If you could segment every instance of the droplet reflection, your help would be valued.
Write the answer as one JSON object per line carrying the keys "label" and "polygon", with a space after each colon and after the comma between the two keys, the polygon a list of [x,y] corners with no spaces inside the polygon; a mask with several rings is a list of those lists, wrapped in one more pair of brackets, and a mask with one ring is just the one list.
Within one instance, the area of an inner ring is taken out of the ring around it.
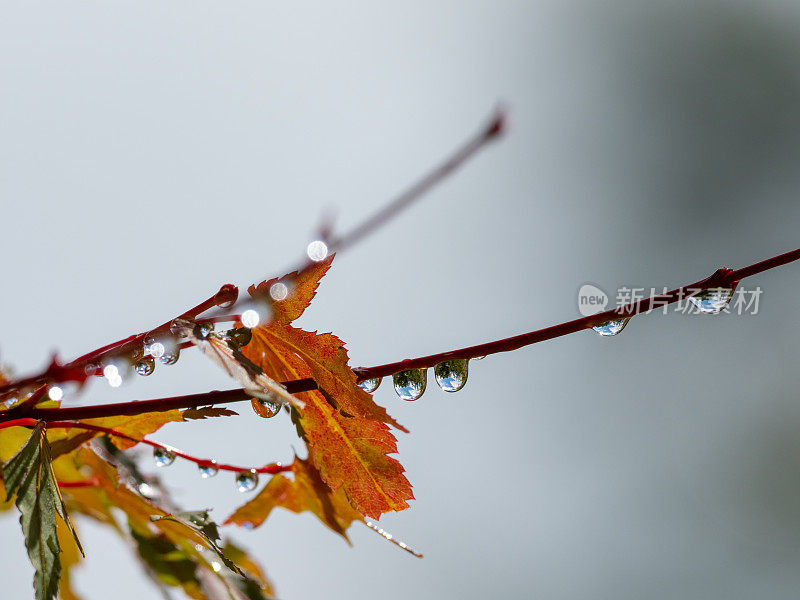
{"label": "droplet reflection", "polygon": [[282,405],[280,402],[263,399],[258,399],[258,403],[265,409],[260,415],[266,418],[271,418],[275,416],[281,411]]}
{"label": "droplet reflection", "polygon": [[734,293],[734,289],[726,288],[709,288],[689,297],[689,299],[697,308],[701,312],[707,314],[716,314],[722,311],[729,303]]}
{"label": "droplet reflection", "polygon": [[379,378],[374,378],[365,380],[359,383],[358,386],[368,393],[373,393],[377,390],[381,383],[382,378],[378,377]]}
{"label": "droplet reflection", "polygon": [[426,388],[427,373],[427,369],[412,369],[393,374],[393,382],[396,393],[402,400],[412,401],[416,400],[422,396]]}
{"label": "droplet reflection", "polygon": [[467,382],[468,374],[468,361],[464,359],[458,359],[447,361],[437,364],[434,368],[434,373],[436,381],[440,388],[447,392],[456,392],[462,389]]}
{"label": "droplet reflection", "polygon": [[593,330],[602,336],[614,336],[621,332],[625,327],[630,319],[631,318],[623,318],[621,319],[611,320],[593,327]]}
{"label": "droplet reflection", "polygon": [[147,376],[151,375],[154,371],[155,367],[155,361],[152,356],[148,356],[138,359],[135,364],[134,368],[137,374],[141,376]]}
{"label": "droplet reflection", "polygon": [[207,479],[213,477],[217,475],[219,471],[218,467],[216,467],[214,463],[210,465],[198,465],[199,472],[202,479]]}
{"label": "droplet reflection", "polygon": [[235,480],[237,490],[242,493],[253,491],[258,486],[258,475],[253,468],[251,471],[238,473]]}
{"label": "droplet reflection", "polygon": [[175,461],[176,455],[168,450],[161,448],[156,447],[153,451],[153,456],[156,467],[165,467],[171,465]]}

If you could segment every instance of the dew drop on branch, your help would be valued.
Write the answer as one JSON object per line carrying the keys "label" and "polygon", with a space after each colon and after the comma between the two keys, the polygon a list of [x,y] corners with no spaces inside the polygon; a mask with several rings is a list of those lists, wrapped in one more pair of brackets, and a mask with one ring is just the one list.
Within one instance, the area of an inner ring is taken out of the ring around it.
{"label": "dew drop on branch", "polygon": [[134,365],[134,369],[137,374],[141,376],[149,376],[154,372],[155,368],[155,359],[151,356],[147,356],[141,358],[136,361]]}
{"label": "dew drop on branch", "polygon": [[393,374],[393,380],[394,388],[398,396],[403,400],[412,401],[419,399],[425,391],[426,387],[427,373],[427,369],[410,369]]}
{"label": "dew drop on branch", "polygon": [[166,349],[163,354],[159,359],[163,365],[172,365],[178,362],[180,354],[180,350],[177,345],[173,347]]}
{"label": "dew drop on branch", "polygon": [[697,293],[688,298],[700,312],[707,314],[716,314],[722,311],[729,303],[734,293],[734,289],[726,288],[708,288]]}
{"label": "dew drop on branch", "polygon": [[153,451],[153,456],[156,467],[165,467],[171,465],[175,461],[176,455],[172,452],[163,448],[156,447]]}
{"label": "dew drop on branch", "polygon": [[253,491],[258,486],[258,475],[253,468],[248,472],[237,473],[235,481],[237,490],[242,493]]}
{"label": "dew drop on branch", "polygon": [[156,358],[160,358],[165,354],[166,348],[164,344],[160,342],[154,342],[148,346],[148,350],[151,355]]}
{"label": "dew drop on branch", "polygon": [[456,392],[462,389],[467,382],[468,374],[468,361],[465,359],[457,359],[455,360],[445,361],[434,366],[434,373],[436,381],[440,388],[447,392]]}
{"label": "dew drop on branch", "polygon": [[219,471],[218,467],[214,464],[208,465],[204,465],[202,464],[198,466],[199,473],[202,479],[207,479],[213,477],[217,475]]}
{"label": "dew drop on branch", "polygon": [[365,391],[370,394],[375,392],[381,384],[382,378],[378,377],[378,378],[367,379],[359,383],[358,382],[358,386]]}
{"label": "dew drop on branch", "polygon": [[621,332],[625,327],[630,319],[629,317],[627,318],[617,319],[608,321],[595,326],[592,329],[602,336],[614,336]]}
{"label": "dew drop on branch", "polygon": [[50,400],[56,401],[60,401],[63,397],[64,393],[62,388],[54,385],[55,386],[50,386],[47,393]]}
{"label": "dew drop on branch", "polygon": [[282,405],[280,402],[270,400],[262,399],[257,399],[258,403],[266,410],[260,415],[266,418],[271,418],[275,416],[281,411]]}
{"label": "dew drop on branch", "polygon": [[215,328],[214,323],[210,322],[204,322],[202,323],[198,323],[194,328],[193,332],[196,337],[200,339],[206,339],[213,332]]}

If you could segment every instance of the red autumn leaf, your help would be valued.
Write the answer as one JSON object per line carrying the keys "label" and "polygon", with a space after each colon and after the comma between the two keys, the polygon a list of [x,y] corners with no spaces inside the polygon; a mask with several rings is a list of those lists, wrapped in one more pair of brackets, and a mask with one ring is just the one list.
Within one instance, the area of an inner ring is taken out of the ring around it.
{"label": "red autumn leaf", "polygon": [[[342,341],[334,335],[308,332],[293,327],[284,321],[286,315],[299,316],[313,297],[319,281],[307,279],[313,275],[321,278],[329,264],[328,260],[323,268],[303,272],[296,281],[296,291],[302,298],[286,311],[278,309],[276,314],[283,315],[267,324],[253,329],[251,342],[241,352],[273,379],[286,380],[314,377],[320,390],[298,394],[305,402],[305,407],[294,410],[296,423],[309,447],[309,458],[329,487],[335,491],[343,489],[353,507],[365,515],[377,518],[384,512],[402,510],[408,507],[407,501],[414,498],[400,462],[386,455],[397,452],[396,440],[389,428],[389,424],[406,431],[356,383],[356,377],[348,365],[348,356]],[[264,293],[272,283],[266,282],[251,290],[251,294]]]}
{"label": "red autumn leaf", "polygon": [[329,269],[335,253],[320,262],[310,264],[302,270],[293,272],[281,277],[262,282],[256,286],[252,284],[248,289],[248,293],[255,298],[270,298],[270,287],[279,282],[283,282],[289,289],[289,295],[283,300],[272,303],[272,320],[285,323],[289,323],[297,319],[310,304],[315,295],[321,279]]}

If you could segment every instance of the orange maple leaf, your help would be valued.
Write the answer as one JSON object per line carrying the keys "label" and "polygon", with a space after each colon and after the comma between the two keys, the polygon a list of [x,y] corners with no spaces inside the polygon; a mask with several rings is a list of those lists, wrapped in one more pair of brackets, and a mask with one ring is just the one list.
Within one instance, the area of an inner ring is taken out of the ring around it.
{"label": "orange maple leaf", "polygon": [[295,458],[292,467],[293,480],[281,474],[273,476],[261,492],[254,498],[239,508],[226,520],[225,524],[233,523],[245,526],[258,527],[267,519],[274,508],[281,507],[296,513],[311,512],[333,531],[341,535],[349,542],[346,531],[353,521],[363,521],[362,515],[351,507],[343,490],[333,492],[323,480],[319,472],[309,460]]}
{"label": "orange maple leaf", "polygon": [[[356,383],[356,377],[348,365],[348,357],[342,341],[332,334],[303,331],[290,325],[289,321],[299,317],[315,295],[319,281],[330,265],[331,257],[318,266],[294,274],[294,292],[291,303],[283,307],[283,301],[274,303],[272,322],[252,329],[252,341],[241,352],[273,379],[280,380],[314,377],[319,390],[298,394],[305,402],[304,408],[293,407],[293,419],[309,448],[309,459],[318,470],[322,478],[334,492],[343,489],[352,506],[363,514],[377,519],[382,513],[406,509],[413,494],[401,463],[386,455],[397,452],[396,440],[388,425],[406,431]],[[251,296],[260,297],[279,279],[275,279],[250,288]]]}

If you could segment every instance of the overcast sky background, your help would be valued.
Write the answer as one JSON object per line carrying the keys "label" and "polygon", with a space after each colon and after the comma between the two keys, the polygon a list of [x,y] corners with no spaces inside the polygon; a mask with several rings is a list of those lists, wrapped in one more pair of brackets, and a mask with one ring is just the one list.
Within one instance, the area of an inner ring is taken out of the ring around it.
{"label": "overcast sky background", "polygon": [[[797,247],[800,218],[800,9],[795,2],[351,2],[4,1],[0,35],[0,186],[3,264],[1,359],[22,375],[42,367],[54,349],[65,359],[167,320],[230,281],[243,288],[297,261],[326,208],[335,208],[342,229],[354,224],[429,168],[476,129],[500,99],[512,109],[509,135],[381,231],[335,260],[301,326],[335,333],[347,342],[353,366],[376,364],[496,339],[577,317],[577,288],[590,281],[613,293],[619,287],[673,287],[698,280],[721,266],[738,267]],[[426,555],[417,561],[361,526],[352,527],[352,549],[310,516],[278,511],[259,530],[229,532],[261,559],[283,599],[534,598],[549,599],[796,598],[800,580],[800,354],[798,266],[787,266],[745,282],[763,289],[758,316],[652,315],[635,319],[616,339],[585,332],[473,363],[467,388],[454,395],[431,386],[418,403],[402,402],[385,382],[375,398],[412,431],[400,437],[400,456],[417,495],[410,511],[382,518],[381,525]],[[241,404],[241,417],[165,427],[153,437],[193,453],[244,464],[291,459],[291,446],[304,453],[287,418],[262,421]],[[78,519],[88,559],[77,573],[77,587],[87,598],[146,599],[157,594],[117,537]],[[198,353],[186,352],[179,362],[117,390],[95,381],[80,402],[108,402],[224,389],[232,384]],[[185,508],[213,507],[219,521],[248,498],[236,492],[230,474],[200,481],[195,466],[179,461],[161,473]],[[31,598],[31,572],[15,517],[0,521],[3,598]]]}

